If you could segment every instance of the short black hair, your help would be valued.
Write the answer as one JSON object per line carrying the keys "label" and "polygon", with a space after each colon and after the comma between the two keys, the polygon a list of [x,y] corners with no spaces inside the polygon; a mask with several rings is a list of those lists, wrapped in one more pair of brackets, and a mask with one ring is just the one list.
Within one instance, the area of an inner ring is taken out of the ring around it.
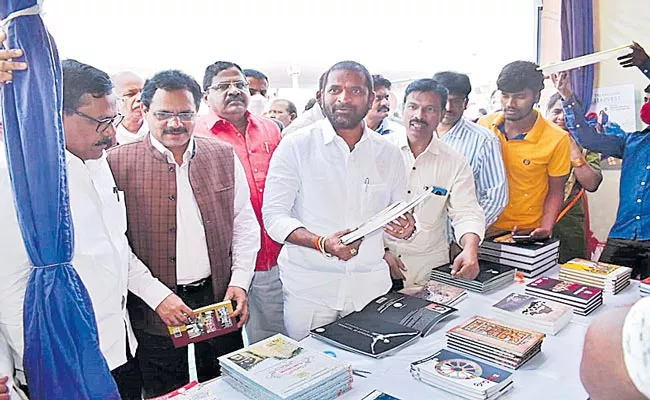
{"label": "short black hair", "polygon": [[514,93],[529,89],[536,95],[540,93],[544,87],[544,74],[538,69],[538,65],[532,62],[524,61],[515,61],[504,66],[497,79],[497,87],[501,92]]}
{"label": "short black hair", "polygon": [[472,89],[469,77],[468,75],[456,72],[450,71],[442,71],[444,72],[439,72],[434,75],[433,79],[446,88],[450,94],[460,94],[464,96],[464,97],[468,97]]}
{"label": "short black hair", "polygon": [[392,82],[385,77],[379,74],[374,74],[373,76],[372,74],[373,84],[373,88],[375,89],[378,87],[384,87],[389,90],[391,90]]}
{"label": "short black hair", "polygon": [[244,68],[243,73],[246,77],[250,77],[265,81],[268,83],[269,81],[267,76],[263,73],[257,70],[253,69],[245,69]]}
{"label": "short black hair", "polygon": [[200,106],[202,94],[201,89],[197,81],[189,75],[177,70],[166,70],[157,73],[145,82],[144,86],[141,93],[141,102],[148,110],[156,90],[161,89],[170,91],[179,90],[186,90],[192,93],[197,112]]}
{"label": "short black hair", "polygon": [[295,116],[299,115],[297,113],[297,109],[294,103],[291,101],[287,99],[278,99],[287,103],[287,112],[288,110],[289,114],[294,114]]}
{"label": "short black hair", "polygon": [[371,75],[365,66],[355,61],[346,60],[338,62],[328,69],[322,77],[323,78],[320,85],[320,89],[321,93],[324,93],[325,87],[327,84],[328,79],[331,72],[337,70],[345,70],[359,72],[363,74],[366,80],[368,90],[369,94],[373,92],[373,80]]}
{"label": "short black hair", "polygon": [[207,66],[204,74],[203,83],[203,91],[207,92],[209,88],[212,84],[213,78],[221,72],[230,68],[234,68],[244,73],[240,66],[235,63],[227,61],[218,61]]}
{"label": "short black hair", "polygon": [[83,105],[82,96],[88,94],[96,98],[100,98],[110,94],[113,89],[113,85],[108,74],[94,67],[77,61],[73,59],[62,60],[63,88],[63,108],[65,112],[73,112]]}
{"label": "short black hair", "polygon": [[404,104],[406,104],[406,100],[409,94],[413,92],[429,92],[434,93],[440,96],[441,100],[441,105],[443,109],[446,107],[448,94],[448,90],[443,86],[436,81],[432,79],[419,79],[412,82],[408,85],[405,91],[404,98]]}

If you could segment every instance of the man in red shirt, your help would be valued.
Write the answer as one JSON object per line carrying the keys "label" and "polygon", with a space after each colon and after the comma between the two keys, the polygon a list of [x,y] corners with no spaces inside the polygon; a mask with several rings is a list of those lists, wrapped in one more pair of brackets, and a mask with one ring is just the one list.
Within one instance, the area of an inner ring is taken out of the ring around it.
{"label": "man in red shirt", "polygon": [[242,70],[236,63],[219,61],[207,66],[203,80],[204,100],[210,109],[209,113],[198,118],[194,134],[214,137],[231,144],[245,169],[251,195],[251,202],[261,228],[261,248],[257,257],[255,274],[248,294],[250,317],[245,329],[250,343],[254,343],[276,334],[285,332],[283,317],[282,287],[277,266],[277,259],[281,246],[270,238],[264,228],[261,211],[266,178],[271,157],[281,138],[279,127],[270,119],[252,114],[247,111],[250,94],[247,80]]}

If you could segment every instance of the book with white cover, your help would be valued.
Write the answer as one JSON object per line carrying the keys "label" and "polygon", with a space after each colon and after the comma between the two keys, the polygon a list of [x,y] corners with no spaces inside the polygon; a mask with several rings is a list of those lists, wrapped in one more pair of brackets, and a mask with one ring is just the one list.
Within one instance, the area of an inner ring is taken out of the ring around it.
{"label": "book with white cover", "polygon": [[282,399],[293,398],[310,390],[315,386],[322,384],[347,373],[351,373],[351,365],[316,351],[302,347],[299,343],[278,333],[272,337],[240,350],[225,355],[218,358],[221,366],[239,378],[252,382],[261,389],[275,397]]}
{"label": "book with white cover", "polygon": [[566,71],[577,68],[601,62],[607,60],[616,58],[631,53],[631,44],[626,45],[589,54],[562,61],[551,63],[537,68],[542,71],[545,76],[556,72]]}
{"label": "book with white cover", "polygon": [[439,388],[466,398],[492,398],[499,390],[512,383],[513,377],[511,372],[468,355],[445,349],[440,349],[432,355],[424,359],[416,361],[411,364],[411,374],[415,378]]}
{"label": "book with white cover", "polygon": [[382,210],[352,231],[341,237],[341,242],[346,245],[354,242],[377,230],[381,229],[390,222],[405,214],[424,201],[432,194],[442,196],[447,194],[447,189],[434,186],[419,194],[409,201],[402,201],[394,203]]}
{"label": "book with white cover", "polygon": [[556,302],[524,294],[512,293],[492,306],[494,311],[508,321],[519,323],[526,328],[532,328],[542,332],[554,334],[569,323],[573,314],[573,309],[566,305]]}

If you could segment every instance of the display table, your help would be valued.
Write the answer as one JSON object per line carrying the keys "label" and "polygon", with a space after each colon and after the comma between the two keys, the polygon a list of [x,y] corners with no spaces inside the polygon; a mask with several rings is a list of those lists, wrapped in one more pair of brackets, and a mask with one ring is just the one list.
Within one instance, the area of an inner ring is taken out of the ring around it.
{"label": "display table", "polygon": [[[339,398],[343,400],[354,400],[362,398],[374,389],[380,390],[404,400],[458,399],[458,397],[423,383],[412,378],[409,371],[411,362],[429,356],[440,347],[444,347],[446,343],[445,332],[475,314],[499,318],[490,307],[511,292],[524,293],[524,284],[513,284],[503,289],[485,295],[469,293],[469,297],[457,305],[458,311],[455,315],[439,323],[431,334],[391,356],[379,360],[346,351],[311,338],[304,339],[301,343],[306,347],[318,350],[332,352],[340,359],[350,362],[355,369],[372,372],[367,378],[355,376],[352,390]],[[547,400],[558,399],[587,399],[587,395],[580,381],[579,368],[585,334],[590,321],[605,310],[632,304],[640,298],[638,285],[638,281],[632,281],[631,285],[618,295],[604,295],[604,305],[587,317],[574,315],[572,321],[556,335],[547,335],[542,346],[542,353],[536,356],[522,367],[514,372],[514,388],[501,399]],[[225,399],[237,400],[244,397],[225,395],[233,391],[225,381],[219,379],[209,383],[210,391]]]}

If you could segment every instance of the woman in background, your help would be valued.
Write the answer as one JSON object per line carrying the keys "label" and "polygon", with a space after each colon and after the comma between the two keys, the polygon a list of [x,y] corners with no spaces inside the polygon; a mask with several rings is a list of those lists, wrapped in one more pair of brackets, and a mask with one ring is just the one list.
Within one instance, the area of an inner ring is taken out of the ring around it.
{"label": "woman in background", "polygon": [[[590,259],[587,249],[588,218],[586,218],[587,200],[585,192],[595,192],[602,181],[602,176],[600,164],[600,155],[581,148],[569,132],[571,145],[571,169],[565,187],[563,207],[553,231],[553,237],[560,239],[559,262],[563,263],[575,257]],[[565,115],[562,106],[562,99],[559,93],[555,93],[549,100],[547,108],[547,118],[568,132],[565,122]]]}

